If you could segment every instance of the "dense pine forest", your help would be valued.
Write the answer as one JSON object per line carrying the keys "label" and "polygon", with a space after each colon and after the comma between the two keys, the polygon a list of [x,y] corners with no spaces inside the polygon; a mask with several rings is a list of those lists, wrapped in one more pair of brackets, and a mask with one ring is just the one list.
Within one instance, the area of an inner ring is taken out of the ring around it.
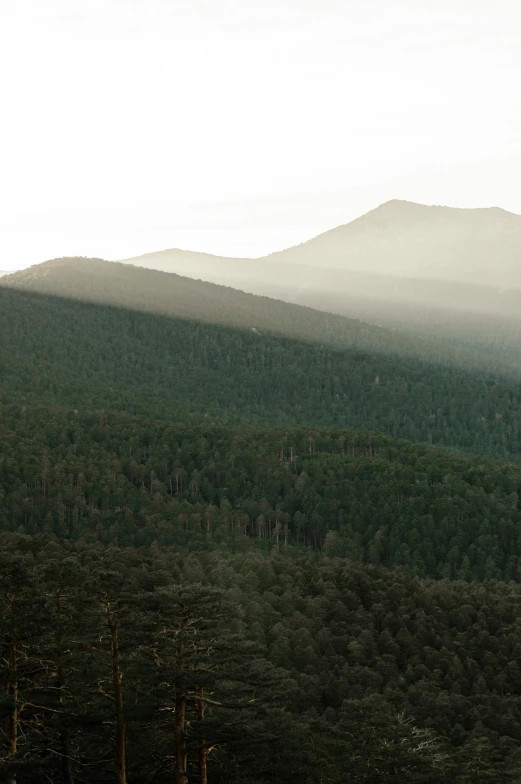
{"label": "dense pine forest", "polygon": [[476,784],[521,781],[521,491],[520,386],[515,373],[481,372],[463,343],[449,359],[406,343],[361,323],[301,310],[240,294],[231,317],[223,315],[234,294],[217,286],[205,289],[207,318],[194,316],[197,291],[176,276],[163,275],[187,310],[149,307],[157,282],[142,271],[144,296],[137,302],[135,286],[97,301],[0,287],[0,780],[6,784],[164,784],[381,784]]}
{"label": "dense pine forest", "polygon": [[4,730],[2,771],[9,781],[153,782],[339,782],[451,782],[518,781],[521,770],[521,732],[519,587],[518,583],[422,581],[393,570],[359,564],[345,559],[207,551],[198,553],[160,546],[121,548],[96,544],[59,542],[54,536],[5,534],[0,536],[2,600],[0,606]]}
{"label": "dense pine forest", "polygon": [[30,402],[43,401],[92,410],[106,409],[160,419],[198,423],[269,427],[305,426],[323,428],[368,429],[419,442],[438,444],[506,460],[521,458],[521,432],[518,414],[521,397],[521,384],[411,359],[394,359],[376,351],[342,350],[319,344],[245,330],[0,288],[0,376],[4,390]]}
{"label": "dense pine forest", "polygon": [[[344,292],[328,299],[310,290],[305,296],[317,299],[313,308],[295,305],[265,296],[256,296],[231,288],[164,272],[90,258],[61,258],[20,271],[5,278],[1,285],[10,289],[96,303],[242,329],[321,344],[339,349],[353,349],[462,369],[484,372],[489,376],[508,377],[521,380],[519,343],[521,335],[521,323],[480,314],[463,314],[448,310],[438,315],[430,329],[426,317],[433,309],[423,308],[413,330],[407,318],[409,308],[401,303],[394,308],[395,319],[389,318],[389,306],[372,313],[376,320],[394,325],[391,329],[373,325],[358,300]],[[447,289],[457,297],[458,286]],[[362,311],[362,320],[351,316]],[[423,287],[433,290],[433,282]],[[338,310],[346,316],[335,315]]]}
{"label": "dense pine forest", "polygon": [[399,565],[416,576],[438,578],[518,580],[521,576],[521,502],[521,466],[461,455],[364,431],[268,430],[210,428],[161,423],[113,414],[83,414],[73,411],[3,405],[0,409],[2,426],[0,432],[0,517],[3,530],[33,535],[48,533],[63,538],[126,546],[175,545],[197,550],[224,547],[238,552],[253,547],[265,552],[307,549],[377,565]]}

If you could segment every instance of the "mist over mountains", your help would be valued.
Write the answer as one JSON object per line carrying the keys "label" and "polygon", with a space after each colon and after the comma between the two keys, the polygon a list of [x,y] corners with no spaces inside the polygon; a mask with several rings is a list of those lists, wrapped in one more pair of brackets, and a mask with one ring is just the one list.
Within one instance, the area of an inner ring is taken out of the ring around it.
{"label": "mist over mountains", "polygon": [[491,286],[514,287],[521,285],[521,271],[517,265],[521,247],[521,217],[498,208],[463,209],[439,206],[429,206],[394,199],[347,224],[326,232],[296,247],[272,254],[271,258],[290,263],[296,263],[396,276],[430,278]]}
{"label": "mist over mountains", "polygon": [[[519,376],[521,335],[521,217],[497,208],[483,209],[437,208],[394,199],[349,223],[329,231],[302,244],[261,258],[230,258],[176,249],[155,252],[117,262],[80,258],[58,259],[3,277],[3,285],[108,304],[282,334],[294,338],[398,354],[470,368]],[[347,317],[350,322],[334,320],[333,314]]]}
{"label": "mist over mountains", "polygon": [[[326,232],[300,245],[257,259],[226,258],[176,249],[161,251],[123,260],[134,265],[187,275],[251,292],[358,317],[390,323],[397,317],[415,320],[420,313],[438,321],[436,310],[458,310],[517,318],[521,312],[521,217],[498,208],[466,209],[422,205],[394,199],[349,223]],[[411,313],[402,314],[404,304]],[[426,315],[425,306],[433,312]]]}
{"label": "mist over mountains", "polygon": [[[521,327],[509,330],[510,342],[501,347],[494,345],[494,336],[498,341],[502,336],[489,333],[488,344],[468,322],[463,324],[473,333],[451,341],[431,335],[417,335],[412,331],[379,326],[352,318],[325,311],[264,296],[255,295],[229,287],[170,273],[99,259],[77,257],[55,259],[3,277],[1,287],[84,301],[252,331],[259,335],[272,335],[321,344],[340,349],[352,349],[390,356],[413,359],[438,365],[521,378],[521,353],[518,348],[517,339]],[[351,303],[338,298],[338,304],[349,313]]]}
{"label": "mist over mountains", "polygon": [[100,409],[175,421],[219,423],[229,426],[360,428],[501,458],[521,455],[517,414],[519,403],[519,366],[515,352],[495,356],[477,343],[458,342],[454,348],[401,335],[359,322],[170,275],[97,260],[75,259],[49,262],[3,279],[0,285],[0,371],[4,391],[33,403],[39,399],[81,409]]}

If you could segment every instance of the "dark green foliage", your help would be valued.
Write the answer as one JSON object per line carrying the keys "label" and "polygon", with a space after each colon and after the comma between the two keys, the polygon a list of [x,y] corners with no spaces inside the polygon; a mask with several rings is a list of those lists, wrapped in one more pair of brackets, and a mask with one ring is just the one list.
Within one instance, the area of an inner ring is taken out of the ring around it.
{"label": "dark green foliage", "polygon": [[[239,290],[177,275],[115,262],[82,257],[55,259],[16,273],[2,282],[3,286],[29,292],[57,296],[145,312],[167,315],[216,325],[229,326],[266,335],[275,335],[318,343],[335,348],[374,352],[484,372],[488,374],[498,373],[520,379],[519,352],[511,352],[519,340],[519,326],[512,321],[500,336],[504,339],[489,346],[476,340],[476,316],[461,319],[469,335],[455,328],[451,332],[459,337],[455,340],[438,340],[433,329],[427,334],[419,328],[420,336],[413,334],[406,323],[404,332],[373,325],[376,318],[346,318],[352,313],[357,314],[357,303],[344,291],[332,308],[325,307],[326,294],[305,290],[299,296],[317,297],[319,310],[294,304],[265,296],[256,296]],[[505,333],[510,336],[511,354],[504,351]],[[488,321],[486,325],[489,333],[496,333]],[[432,290],[432,281],[424,286]],[[445,314],[442,322],[452,317]],[[386,281],[386,293],[391,281]],[[334,315],[340,311],[346,316]],[[445,331],[439,326],[438,334]],[[403,307],[397,310],[403,315]],[[480,335],[486,328],[477,331]]]}
{"label": "dark green foliage", "polygon": [[[272,303],[261,332],[193,321],[193,283],[185,284],[185,320],[0,288],[0,780],[11,783],[190,784],[213,784],[446,784],[518,783],[521,779],[520,465],[492,461],[491,456],[520,460],[519,386],[470,373],[434,366],[433,343],[421,360],[391,358],[392,341],[361,325],[343,334],[344,322],[317,315],[307,326]],[[206,321],[222,322],[222,300],[212,312],[216,292],[208,292]],[[119,293],[119,305],[141,308],[135,287]],[[244,328],[250,300],[245,298],[232,316]],[[158,294],[158,310],[169,312],[166,293]],[[294,331],[311,342],[291,340]]]}
{"label": "dark green foliage", "polygon": [[313,738],[315,756],[319,765],[325,769],[325,775],[321,780],[339,784],[351,780],[376,784],[398,781],[402,784],[409,782],[438,782],[447,757],[438,737],[431,730],[419,728],[402,714],[397,714],[391,705],[379,694],[375,693],[360,700],[345,700],[338,712],[338,721],[334,724],[326,721],[316,723],[316,733]]}
{"label": "dark green foliage", "polygon": [[307,426],[369,429],[412,440],[445,445],[504,458],[521,456],[519,410],[521,391],[517,383],[502,383],[461,372],[387,358],[376,353],[344,350],[228,328],[100,306],[0,288],[0,382],[4,391],[22,398],[68,405],[83,409],[109,409],[163,419],[266,427]]}
{"label": "dark green foliage", "polygon": [[[54,782],[66,781],[60,754],[67,748],[74,781],[114,782],[114,721],[103,592],[107,591],[118,626],[129,783],[171,781],[176,746],[174,701],[183,694],[190,720],[185,726],[190,783],[198,781],[197,754],[201,740],[207,743],[209,782],[337,784],[344,781],[441,783],[448,777],[458,784],[497,780],[518,781],[521,740],[519,585],[490,581],[485,584],[423,581],[392,570],[355,564],[342,559],[290,558],[249,553],[235,557],[213,552],[196,554],[160,547],[122,549],[82,543],[59,543],[47,536],[32,537],[1,533],[2,558],[25,568],[24,591],[53,604],[58,586],[66,599],[67,621],[60,624],[56,611],[44,617],[38,601],[23,610],[23,672],[20,676],[20,743],[14,755],[6,755],[5,735],[0,749],[0,771],[18,770],[20,784],[33,784],[46,775]],[[8,618],[10,598],[18,586],[14,572],[5,571],[0,601],[1,618]],[[3,685],[9,675],[5,654],[11,640],[2,626],[0,669]],[[56,656],[66,655],[60,690],[56,690]],[[197,716],[197,699],[205,700],[204,716]],[[3,701],[4,717],[11,706]]]}
{"label": "dark green foliage", "polygon": [[53,533],[61,538],[84,538],[125,545],[172,544],[208,549],[223,546],[238,550],[254,545],[264,548],[311,547],[327,554],[389,566],[397,564],[420,576],[472,579],[502,578],[518,580],[521,575],[520,523],[521,469],[516,463],[508,465],[361,432],[293,430],[277,431],[232,430],[175,425],[110,414],[85,414],[41,408],[2,406],[0,430],[0,524],[3,530]]}

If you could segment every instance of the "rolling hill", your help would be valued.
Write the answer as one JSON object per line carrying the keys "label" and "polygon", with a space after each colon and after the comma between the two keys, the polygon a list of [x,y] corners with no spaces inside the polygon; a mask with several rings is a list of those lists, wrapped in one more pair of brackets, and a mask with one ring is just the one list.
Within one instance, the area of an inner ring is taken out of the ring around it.
{"label": "rolling hill", "polygon": [[0,388],[6,398],[71,406],[83,410],[117,410],[131,414],[167,420],[267,427],[353,428],[380,431],[390,435],[508,459],[521,459],[520,383],[494,380],[452,367],[438,367],[415,358],[399,358],[353,348],[336,348],[323,344],[229,326],[87,302],[0,286]]}
{"label": "rolling hill", "polygon": [[[478,351],[464,339],[455,346],[431,336],[427,338],[368,324],[356,319],[348,318],[271,298],[249,294],[235,289],[169,273],[99,259],[77,258],[63,258],[49,261],[7,276],[2,281],[2,286],[26,291],[87,301],[199,321],[210,324],[218,324],[324,344],[337,348],[349,348],[402,357],[491,374],[503,374],[520,378],[521,373],[515,352],[511,356],[506,353],[480,346]],[[346,304],[337,299],[338,309]]]}
{"label": "rolling hill", "polygon": [[385,324],[433,333],[455,314],[480,314],[483,323],[479,333],[484,336],[495,331],[494,318],[521,321],[521,217],[497,208],[483,209],[460,209],[422,205],[396,200],[387,203],[349,223],[331,230],[297,246],[257,259],[235,259],[188,252],[177,249],[147,254],[123,261],[139,266],[183,274],[263,295]]}

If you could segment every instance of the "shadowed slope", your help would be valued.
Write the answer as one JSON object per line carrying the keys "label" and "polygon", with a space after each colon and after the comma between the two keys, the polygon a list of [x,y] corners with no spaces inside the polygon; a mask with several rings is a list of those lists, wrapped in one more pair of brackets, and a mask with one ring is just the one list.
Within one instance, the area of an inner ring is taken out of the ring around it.
{"label": "shadowed slope", "polygon": [[436,367],[411,359],[400,359],[353,349],[334,349],[325,345],[224,326],[15,290],[0,286],[0,388],[11,398],[67,405],[80,409],[108,409],[168,420],[265,427],[364,428],[415,441],[433,443],[505,458],[521,458],[521,392],[518,383],[500,383],[451,368]]}
{"label": "shadowed slope", "polygon": [[[477,352],[465,347],[451,346],[431,338],[427,339],[368,324],[357,320],[265,297],[257,296],[230,288],[177,275],[99,259],[63,258],[43,263],[4,278],[1,286],[156,313],[246,329],[264,334],[279,335],[341,348],[351,348],[403,357],[410,357],[428,362],[488,373],[496,372],[521,375],[515,363],[484,350]],[[336,300],[339,309],[344,304]]]}
{"label": "shadowed slope", "polygon": [[[445,318],[436,312],[441,310],[480,313],[521,320],[521,217],[498,208],[480,209],[461,209],[427,206],[396,200],[387,203],[349,223],[326,232],[302,244],[259,259],[236,259],[189,252],[177,249],[142,255],[125,261],[140,266],[178,273],[293,302],[388,324],[395,322],[385,319],[386,308],[420,308],[420,321],[443,326]],[[484,334],[495,326],[484,324]]]}

